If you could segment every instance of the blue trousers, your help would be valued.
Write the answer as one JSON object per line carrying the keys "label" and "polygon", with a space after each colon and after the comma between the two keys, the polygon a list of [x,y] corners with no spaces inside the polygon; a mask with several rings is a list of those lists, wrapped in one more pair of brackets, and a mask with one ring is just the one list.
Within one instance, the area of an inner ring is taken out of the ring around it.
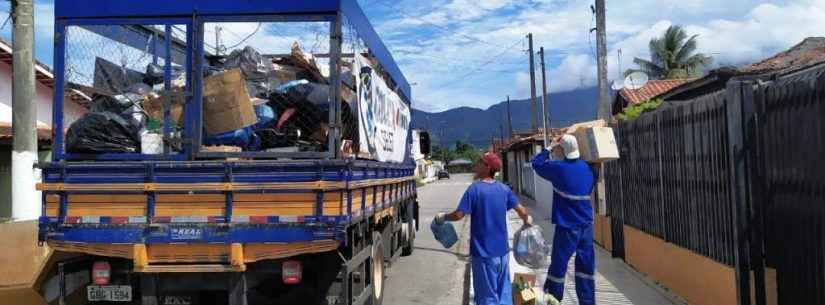
{"label": "blue trousers", "polygon": [[488,258],[474,256],[471,260],[475,305],[513,305],[512,290],[509,266],[509,253],[503,256]]}
{"label": "blue trousers", "polygon": [[547,279],[544,285],[545,292],[552,294],[557,300],[561,301],[563,297],[564,283],[569,261],[572,255],[576,253],[575,264],[575,286],[580,305],[595,305],[595,283],[594,279],[595,267],[595,257],[593,245],[593,229],[591,224],[586,226],[578,228],[565,228],[560,226],[556,226],[553,242],[552,256]]}

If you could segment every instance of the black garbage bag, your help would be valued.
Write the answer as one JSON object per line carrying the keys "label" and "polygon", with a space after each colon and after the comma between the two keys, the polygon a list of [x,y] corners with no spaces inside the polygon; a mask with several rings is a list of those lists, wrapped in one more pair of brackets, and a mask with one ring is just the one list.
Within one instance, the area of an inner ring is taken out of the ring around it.
{"label": "black garbage bag", "polygon": [[227,56],[223,66],[227,70],[236,68],[240,68],[245,78],[248,94],[252,97],[266,98],[269,94],[269,73],[273,68],[271,62],[267,63],[267,61],[254,47],[248,46],[240,50],[235,50]]}
{"label": "black garbage bag", "polygon": [[[271,105],[280,116],[291,112],[287,109],[294,109],[293,114],[286,121],[285,128],[300,130],[301,138],[306,139],[313,137],[317,140],[324,132],[323,128],[327,127],[329,120],[329,86],[324,84],[312,83],[305,80],[291,82],[281,86],[272,93],[269,98]],[[279,120],[284,119],[279,116]]]}
{"label": "black garbage bag", "polygon": [[265,60],[256,49],[250,46],[248,46],[240,50],[235,50],[228,55],[224,63],[224,68],[229,69],[240,68],[244,75],[248,79],[263,79],[267,78],[268,73],[271,69],[271,62],[269,65],[265,64]]}
{"label": "black garbage bag", "polygon": [[95,58],[95,63],[93,79],[93,87],[98,90],[114,95],[121,94],[127,92],[130,86],[143,82],[145,75],[140,72],[123,67],[99,57]]}
{"label": "black garbage bag", "polygon": [[92,112],[87,114],[72,124],[67,132],[66,141],[66,150],[70,153],[134,153],[140,151],[140,140],[138,134],[139,130],[125,119],[119,115],[111,112],[103,111],[105,112]]}

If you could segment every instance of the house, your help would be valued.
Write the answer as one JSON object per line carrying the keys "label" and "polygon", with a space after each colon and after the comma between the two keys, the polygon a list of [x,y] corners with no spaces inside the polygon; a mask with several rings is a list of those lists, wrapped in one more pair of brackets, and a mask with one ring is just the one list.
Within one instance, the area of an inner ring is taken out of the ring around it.
{"label": "house", "polygon": [[[532,159],[544,146],[544,135],[542,130],[536,133],[518,134],[516,138],[510,140],[507,146],[502,150],[502,154],[505,165],[504,181],[510,185],[517,193],[535,200],[538,202],[550,202],[552,197],[552,185],[545,180],[537,176],[532,168]],[[563,134],[565,129],[552,128],[548,137],[554,137]]]}
{"label": "house", "polygon": [[619,91],[614,100],[612,106],[612,114],[616,115],[623,112],[626,107],[640,104],[649,100],[660,98],[666,93],[675,88],[695,80],[695,78],[691,79],[677,79],[655,80],[649,80],[643,87],[636,89],[624,88]]}
{"label": "house", "polygon": [[778,75],[791,73],[809,68],[820,64],[825,63],[825,37],[809,37],[787,50],[760,61],[739,67],[724,67],[713,70],[703,77],[680,85],[661,95],[665,101],[673,103],[692,100],[697,97],[720,91],[725,89],[728,81],[733,78],[743,79],[768,80]]}
{"label": "house", "polygon": [[465,159],[457,159],[451,161],[447,163],[447,168],[450,173],[473,173],[473,162],[469,160]]}
{"label": "house", "polygon": [[635,90],[625,88],[620,91],[613,103],[612,113],[615,115],[622,112],[625,107],[643,102],[647,100],[659,98],[665,101],[665,106],[686,101],[691,101],[698,97],[725,90],[728,81],[734,78],[739,79],[768,80],[778,75],[793,73],[814,66],[825,63],[825,37],[809,37],[787,50],[757,62],[737,67],[730,66],[722,67],[712,70],[706,75],[700,78],[691,79],[651,80],[642,88]]}
{"label": "house", "polygon": [[[13,49],[10,43],[0,39],[0,219],[11,217],[11,167],[12,135],[12,55]],[[55,79],[50,69],[41,63],[35,62],[36,93],[37,115],[36,113],[39,157],[40,160],[47,160],[50,156],[52,112]],[[66,126],[83,116],[87,111],[88,104],[91,100],[88,96],[79,91],[69,89],[66,93],[65,115]]]}

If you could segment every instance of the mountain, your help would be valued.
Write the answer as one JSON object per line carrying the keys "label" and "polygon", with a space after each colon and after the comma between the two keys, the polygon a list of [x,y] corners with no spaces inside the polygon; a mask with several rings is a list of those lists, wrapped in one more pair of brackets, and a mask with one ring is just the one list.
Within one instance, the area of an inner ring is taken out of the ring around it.
{"label": "mountain", "polygon": [[[413,128],[430,131],[433,146],[452,145],[457,141],[463,141],[480,148],[489,146],[491,137],[501,137],[500,126],[504,126],[505,136],[507,132],[506,115],[507,105],[506,101],[492,106],[485,110],[469,107],[460,107],[440,112],[432,113],[413,109],[413,117],[412,124]],[[597,111],[597,104],[598,92],[596,87],[548,94],[551,127],[565,127],[577,122],[595,119]],[[529,98],[525,100],[511,100],[511,109],[514,132],[524,132],[529,131],[531,123],[530,115],[531,109],[531,103]],[[541,98],[537,96],[539,111],[541,111]]]}

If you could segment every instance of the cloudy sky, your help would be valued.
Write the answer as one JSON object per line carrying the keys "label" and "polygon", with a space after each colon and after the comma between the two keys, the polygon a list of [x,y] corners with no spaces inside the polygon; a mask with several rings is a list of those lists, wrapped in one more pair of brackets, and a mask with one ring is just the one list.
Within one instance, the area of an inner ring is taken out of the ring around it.
{"label": "cloudy sky", "polygon": [[[546,49],[550,92],[556,92],[594,86],[596,82],[595,53],[595,35],[589,32],[596,23],[587,0],[358,0],[396,58],[413,87],[414,107],[432,112],[462,106],[485,108],[500,101],[507,95],[517,98],[529,97],[529,74],[526,35],[533,32],[536,48],[543,45]],[[742,64],[772,55],[793,45],[810,36],[825,36],[825,0],[750,1],[746,0],[713,1],[709,0],[607,0],[608,53],[609,77],[614,80],[620,73],[619,66],[623,69],[631,68],[633,57],[648,57],[647,44],[650,38],[660,34],[671,24],[684,25],[689,34],[699,34],[699,50],[714,57],[716,64]],[[36,1],[37,57],[49,65],[52,61],[52,1]],[[255,30],[255,26],[236,26],[225,38],[230,45]],[[262,41],[276,41],[281,32],[264,30],[253,38]],[[8,40],[11,24],[5,24],[0,34]],[[8,2],[1,1],[0,8],[4,15],[8,12]]]}

